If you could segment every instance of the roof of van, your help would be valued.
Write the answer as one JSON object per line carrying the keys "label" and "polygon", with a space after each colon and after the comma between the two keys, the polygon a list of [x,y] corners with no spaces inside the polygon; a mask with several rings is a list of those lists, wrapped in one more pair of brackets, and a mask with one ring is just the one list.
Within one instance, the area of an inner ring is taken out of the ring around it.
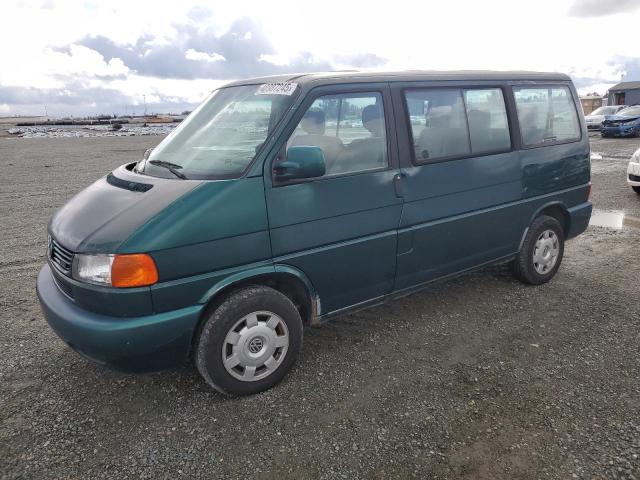
{"label": "roof of van", "polygon": [[399,82],[416,81],[477,80],[532,80],[567,81],[571,79],[566,74],[549,72],[517,71],[475,71],[471,70],[449,71],[428,71],[418,70],[375,72],[367,72],[355,71],[341,71],[310,73],[297,73],[260,77],[252,78],[231,82],[225,86],[288,82],[295,82],[301,84],[311,83],[316,84],[350,83],[363,81],[370,82],[386,82],[395,81]]}

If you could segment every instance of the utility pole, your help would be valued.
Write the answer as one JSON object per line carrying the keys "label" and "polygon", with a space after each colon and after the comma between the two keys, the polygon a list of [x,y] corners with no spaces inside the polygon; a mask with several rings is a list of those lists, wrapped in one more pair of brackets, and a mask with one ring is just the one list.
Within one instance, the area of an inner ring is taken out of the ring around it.
{"label": "utility pole", "polygon": [[47,107],[48,106],[44,105],[45,115],[45,119],[48,119],[48,116]]}
{"label": "utility pole", "polygon": [[145,118],[147,115],[146,98],[146,96],[147,95],[143,94],[144,111]]}

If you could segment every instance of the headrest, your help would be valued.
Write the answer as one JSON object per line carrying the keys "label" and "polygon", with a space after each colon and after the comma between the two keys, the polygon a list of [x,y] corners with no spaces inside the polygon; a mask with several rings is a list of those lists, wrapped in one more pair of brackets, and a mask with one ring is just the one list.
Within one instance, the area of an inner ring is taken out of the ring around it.
{"label": "headrest", "polygon": [[429,128],[448,128],[450,123],[450,115],[441,113],[431,113],[427,116]]}
{"label": "headrest", "polygon": [[319,110],[308,110],[305,114],[302,120],[301,125],[306,132],[310,134],[314,134],[323,135],[325,132],[325,115],[323,111]]}
{"label": "headrest", "polygon": [[365,107],[362,112],[362,122],[364,127],[368,130],[375,136],[382,136],[383,128],[384,127],[382,115],[382,111],[379,105],[373,104]]}
{"label": "headrest", "polygon": [[468,111],[467,114],[469,123],[473,125],[475,129],[476,128],[489,128],[490,124],[491,116],[489,112],[474,109]]}

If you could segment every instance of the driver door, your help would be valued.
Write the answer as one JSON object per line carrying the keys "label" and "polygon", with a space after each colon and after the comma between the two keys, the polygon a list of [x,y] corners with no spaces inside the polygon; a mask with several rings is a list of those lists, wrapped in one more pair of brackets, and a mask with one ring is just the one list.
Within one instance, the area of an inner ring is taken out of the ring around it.
{"label": "driver door", "polygon": [[[320,298],[320,315],[379,299],[391,291],[394,282],[396,263],[397,233],[403,201],[396,193],[393,179],[398,173],[397,152],[389,89],[385,84],[316,88],[304,102],[279,148],[280,155],[274,157],[265,170],[265,184],[273,258],[275,263],[293,266],[306,274]],[[294,182],[279,181],[273,169],[283,161],[289,146],[317,146],[323,151],[327,173],[315,178],[300,179]]]}

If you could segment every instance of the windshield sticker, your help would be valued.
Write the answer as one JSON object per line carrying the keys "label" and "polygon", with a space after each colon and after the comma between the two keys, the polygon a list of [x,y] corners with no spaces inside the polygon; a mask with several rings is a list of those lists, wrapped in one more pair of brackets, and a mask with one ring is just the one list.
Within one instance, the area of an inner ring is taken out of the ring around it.
{"label": "windshield sticker", "polygon": [[292,95],[297,87],[297,83],[280,82],[282,83],[274,83],[262,84],[256,92],[255,95]]}

